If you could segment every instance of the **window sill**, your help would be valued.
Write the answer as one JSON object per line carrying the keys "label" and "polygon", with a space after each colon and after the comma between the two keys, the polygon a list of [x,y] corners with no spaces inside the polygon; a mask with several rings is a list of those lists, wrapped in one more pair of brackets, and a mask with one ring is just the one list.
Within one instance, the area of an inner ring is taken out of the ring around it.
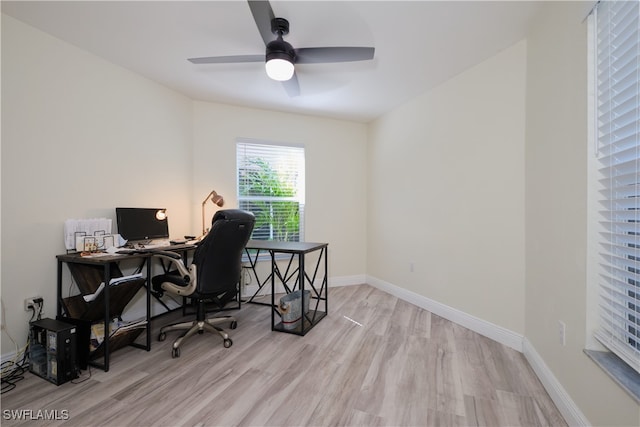
{"label": "window sill", "polygon": [[601,368],[640,405],[640,374],[630,367],[613,353],[605,351],[584,350],[585,354],[590,358]]}

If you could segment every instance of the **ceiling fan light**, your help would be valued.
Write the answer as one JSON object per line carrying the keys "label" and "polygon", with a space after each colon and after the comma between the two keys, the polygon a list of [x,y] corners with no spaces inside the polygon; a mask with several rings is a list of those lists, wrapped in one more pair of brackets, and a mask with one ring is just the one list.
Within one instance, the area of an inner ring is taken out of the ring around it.
{"label": "ceiling fan light", "polygon": [[267,74],[271,79],[278,81],[286,81],[291,79],[294,73],[294,64],[287,59],[277,58],[272,58],[267,61],[265,65]]}

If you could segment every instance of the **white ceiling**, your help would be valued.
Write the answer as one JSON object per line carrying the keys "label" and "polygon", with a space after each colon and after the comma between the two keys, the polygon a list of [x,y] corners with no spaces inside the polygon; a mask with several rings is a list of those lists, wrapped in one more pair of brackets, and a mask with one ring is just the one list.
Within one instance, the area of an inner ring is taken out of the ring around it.
{"label": "white ceiling", "polygon": [[2,1],[2,12],[112,62],[176,90],[193,99],[368,122],[416,95],[426,91],[506,48],[525,37],[529,22],[540,6],[540,2],[514,1],[271,1],[275,15],[290,20],[290,34],[284,38],[295,47],[338,46],[374,46],[377,50],[373,61],[329,64],[298,64],[296,68],[301,90],[300,97],[290,98],[280,84],[266,77],[263,63],[193,65],[185,59],[193,57],[264,53],[265,47],[246,2],[242,0],[228,1],[42,1]]}

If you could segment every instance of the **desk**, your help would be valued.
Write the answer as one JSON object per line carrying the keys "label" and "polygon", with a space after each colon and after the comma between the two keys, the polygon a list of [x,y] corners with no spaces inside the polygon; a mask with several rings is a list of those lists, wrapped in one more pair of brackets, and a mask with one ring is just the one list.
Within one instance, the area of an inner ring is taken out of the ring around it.
{"label": "desk", "polygon": [[[120,287],[125,285],[119,285],[112,290],[110,285],[105,287],[101,294],[103,298],[99,307],[87,304],[86,309],[94,308],[95,316],[87,310],[85,321],[104,321],[104,331],[109,331],[109,326],[112,319],[121,315],[127,303],[133,298],[140,288],[140,283],[145,287],[146,297],[146,336],[145,345],[132,342],[139,336],[139,331],[133,330],[116,340],[105,339],[98,354],[102,356],[102,364],[93,359],[90,364],[108,372],[111,352],[125,345],[131,345],[149,351],[151,346],[150,314],[151,310],[151,294],[148,282],[151,277],[151,264],[149,260],[153,255],[153,251],[164,250],[183,252],[183,256],[188,251],[196,247],[192,245],[173,245],[171,246],[151,249],[147,252],[138,251],[125,254],[82,256],[78,253],[57,255],[57,316],[75,317],[68,313],[72,303],[76,305],[83,303],[78,296],[66,298],[62,295],[63,263],[67,265],[79,288],[83,294],[92,293],[100,282],[109,283],[111,279],[123,275],[118,266],[121,262],[140,261],[139,269],[145,268],[147,276],[138,283],[138,287],[129,289]],[[88,286],[80,282],[79,278],[91,282]],[[118,300],[110,298],[113,291]]]}
{"label": "desk", "polygon": [[[247,244],[245,249],[259,288],[247,302],[252,303],[260,303],[253,301],[264,285],[271,281],[271,320],[272,330],[290,333],[303,336],[328,314],[328,243],[323,243],[250,240]],[[287,293],[295,291],[297,287],[303,295],[307,283],[310,287],[311,295],[309,311],[305,314],[306,308],[302,297],[302,306],[303,320],[298,327],[291,329],[285,329],[280,321],[276,325],[276,314],[280,317],[275,300],[275,282],[277,276]],[[271,261],[271,273],[265,280],[261,281],[256,273],[256,266],[261,250],[269,253]],[[319,251],[311,277],[307,272],[305,262],[306,255]],[[288,260],[286,270],[282,271],[277,264],[276,254],[284,254]],[[298,262],[297,267],[292,267],[293,262],[296,257]],[[250,255],[252,250],[256,251],[254,256]],[[322,277],[317,277],[320,270]]]}

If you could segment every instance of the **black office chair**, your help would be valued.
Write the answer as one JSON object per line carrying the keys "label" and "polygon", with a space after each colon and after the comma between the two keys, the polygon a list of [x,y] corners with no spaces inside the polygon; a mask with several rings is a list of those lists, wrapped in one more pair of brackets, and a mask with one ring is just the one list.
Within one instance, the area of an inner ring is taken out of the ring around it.
{"label": "black office chair", "polygon": [[237,324],[235,317],[229,316],[206,318],[206,306],[212,303],[221,310],[231,301],[239,301],[239,286],[241,274],[241,259],[244,248],[251,235],[256,220],[252,213],[240,210],[231,209],[218,211],[213,217],[211,230],[198,245],[194,254],[192,264],[187,268],[179,255],[172,252],[162,251],[154,252],[154,255],[169,261],[177,269],[166,274],[155,276],[152,280],[153,292],[160,296],[165,292],[180,296],[192,298],[196,306],[196,317],[194,321],[168,325],[161,328],[158,339],[163,342],[167,332],[178,330],[187,330],[173,343],[172,357],[180,357],[180,347],[184,340],[196,333],[202,334],[204,331],[218,333],[223,339],[224,347],[228,348],[233,344],[228,334],[217,325],[228,322],[233,330]]}

